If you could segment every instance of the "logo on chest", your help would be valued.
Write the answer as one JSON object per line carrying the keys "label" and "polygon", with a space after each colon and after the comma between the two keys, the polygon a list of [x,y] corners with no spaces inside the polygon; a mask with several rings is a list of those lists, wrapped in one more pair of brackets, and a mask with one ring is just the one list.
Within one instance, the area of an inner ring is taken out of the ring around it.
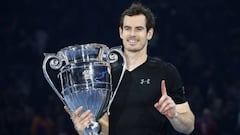
{"label": "logo on chest", "polygon": [[151,84],[151,79],[147,78],[148,79],[140,79],[140,84],[142,85],[146,85],[147,83],[147,85]]}

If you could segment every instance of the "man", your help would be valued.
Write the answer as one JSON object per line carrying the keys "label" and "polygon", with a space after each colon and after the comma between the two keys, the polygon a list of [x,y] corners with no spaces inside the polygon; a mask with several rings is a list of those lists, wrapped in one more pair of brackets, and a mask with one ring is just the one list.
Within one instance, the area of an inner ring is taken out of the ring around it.
{"label": "man", "polygon": [[[107,118],[106,114],[100,121],[107,126],[106,121],[109,121],[109,135],[163,135],[167,134],[167,126],[169,122],[177,132],[189,134],[194,130],[194,116],[184,95],[184,88],[179,74],[175,67],[171,64],[167,63],[160,59],[152,58],[147,55],[147,51],[148,41],[153,37],[155,20],[151,11],[138,3],[134,3],[121,14],[119,32],[124,47],[123,49],[127,64],[127,69],[118,91],[114,99],[110,109],[110,114]],[[90,110],[82,113],[82,107],[80,107],[74,112],[71,113],[65,106],[65,108],[70,114],[75,127],[79,134],[89,125],[92,114]],[[115,85],[117,80],[117,75],[120,70],[117,69],[113,71],[113,85]]]}

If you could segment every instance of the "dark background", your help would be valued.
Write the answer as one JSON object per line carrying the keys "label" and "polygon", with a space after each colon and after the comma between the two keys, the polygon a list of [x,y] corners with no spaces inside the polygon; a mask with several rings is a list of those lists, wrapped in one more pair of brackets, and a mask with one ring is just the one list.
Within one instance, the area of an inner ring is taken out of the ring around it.
{"label": "dark background", "polygon": [[[103,1],[93,0],[9,0],[0,2],[0,52],[1,56],[0,77],[0,135],[72,135],[76,133],[70,120],[63,108],[62,104],[46,81],[43,76],[42,70],[43,52],[55,53],[65,46],[94,42],[107,44],[109,47],[120,45],[121,41],[118,35],[118,28],[120,13],[131,4],[131,1],[119,1],[107,0]],[[240,66],[239,62],[240,46],[240,19],[239,2],[231,0],[226,1],[220,0],[141,0],[142,3],[152,9],[156,17],[156,27],[154,37],[149,46],[149,55],[159,57],[174,64],[178,69],[183,79],[190,105],[196,117],[196,126],[193,135],[235,135],[240,134],[240,101],[240,85],[239,72]]]}

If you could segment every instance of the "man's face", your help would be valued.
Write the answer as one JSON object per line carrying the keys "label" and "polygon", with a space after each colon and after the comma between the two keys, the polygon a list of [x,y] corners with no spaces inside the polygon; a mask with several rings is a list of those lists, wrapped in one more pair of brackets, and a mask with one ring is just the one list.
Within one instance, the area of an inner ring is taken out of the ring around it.
{"label": "man's face", "polygon": [[120,37],[122,40],[124,47],[125,51],[136,52],[140,51],[143,49],[147,49],[148,40],[152,39],[153,31],[152,27],[147,33],[146,23],[146,19],[144,15],[137,15],[135,16],[125,16],[124,19],[123,23],[123,27],[121,30],[121,26],[119,29]]}

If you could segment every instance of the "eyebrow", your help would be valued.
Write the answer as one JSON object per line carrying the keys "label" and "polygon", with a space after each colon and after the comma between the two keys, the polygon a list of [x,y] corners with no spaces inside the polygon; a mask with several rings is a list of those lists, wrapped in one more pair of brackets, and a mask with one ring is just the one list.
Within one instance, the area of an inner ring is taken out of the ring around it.
{"label": "eyebrow", "polygon": [[144,29],[146,27],[140,26],[135,27],[137,28],[140,29],[138,28]]}
{"label": "eyebrow", "polygon": [[124,28],[131,28],[131,27],[126,25],[124,26],[122,27]]}
{"label": "eyebrow", "polygon": [[[142,26],[138,26],[134,28],[140,29],[139,28],[145,29],[144,28],[146,27]],[[130,26],[126,25],[124,26],[122,27],[124,28],[133,28]]]}

